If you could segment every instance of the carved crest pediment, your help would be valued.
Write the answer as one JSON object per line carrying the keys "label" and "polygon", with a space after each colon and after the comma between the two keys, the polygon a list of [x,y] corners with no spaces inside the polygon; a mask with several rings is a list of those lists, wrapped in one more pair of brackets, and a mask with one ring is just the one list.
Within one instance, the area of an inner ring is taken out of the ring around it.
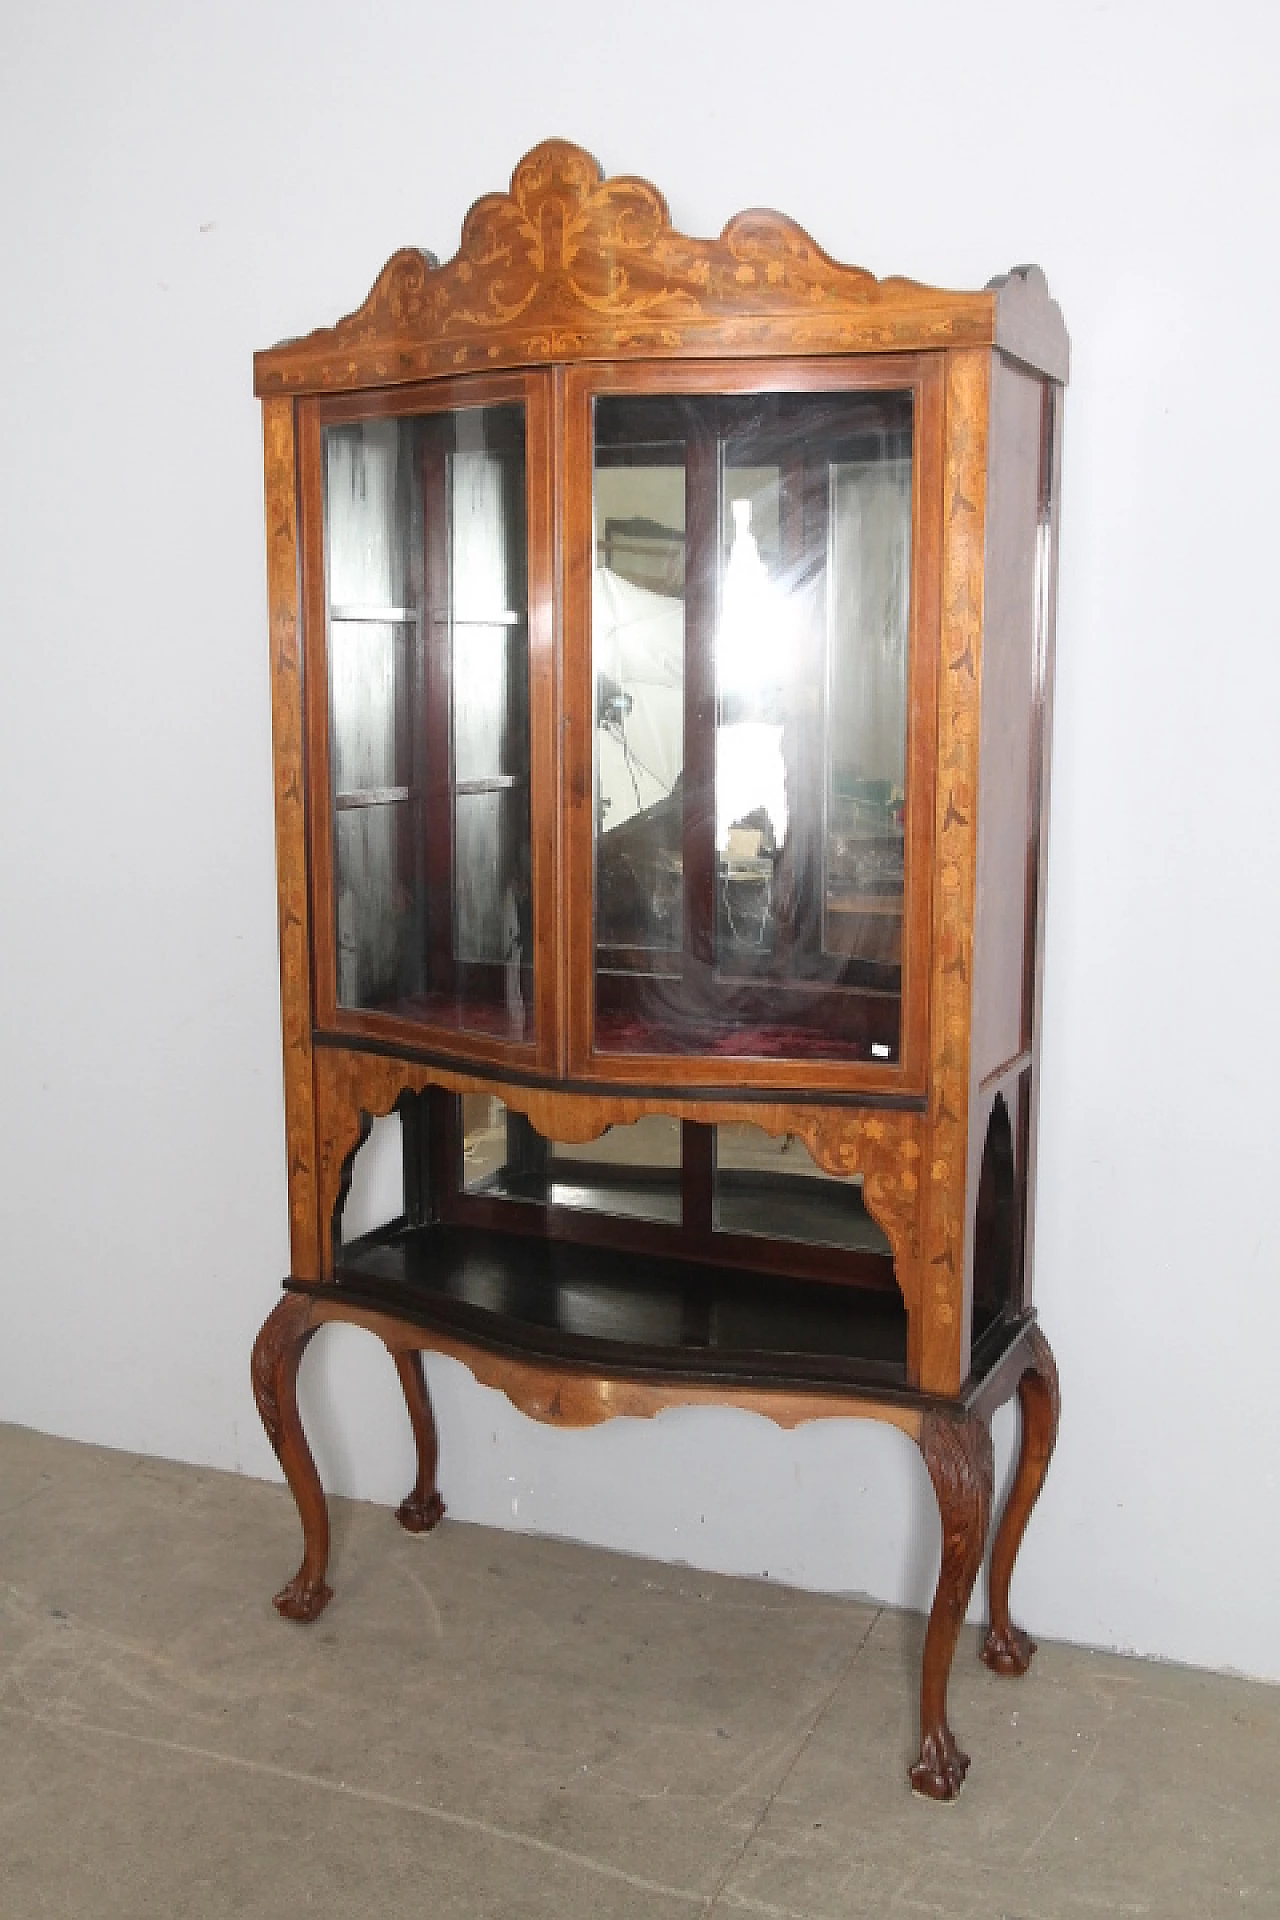
{"label": "carved crest pediment", "polygon": [[798,224],[776,212],[755,209],[734,216],[717,239],[696,239],[675,230],[662,193],[640,177],[607,178],[589,153],[555,138],[535,147],[516,167],[509,190],[479,199],[465,218],[458,252],[444,264],[418,249],[400,250],[385,265],[363,305],[336,325],[261,354],[256,363],[258,391],[312,391],[438,376],[446,372],[603,356],[901,350],[991,341],[998,292],[947,293],[903,279],[878,280],[868,271],[834,262]]}

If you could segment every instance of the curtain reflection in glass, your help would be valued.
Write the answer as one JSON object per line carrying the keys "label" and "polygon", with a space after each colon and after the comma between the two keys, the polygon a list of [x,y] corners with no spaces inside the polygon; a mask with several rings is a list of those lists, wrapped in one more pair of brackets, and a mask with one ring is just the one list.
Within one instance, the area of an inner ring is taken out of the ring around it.
{"label": "curtain reflection in glass", "polygon": [[598,939],[621,957],[627,952],[657,955],[679,951],[683,941],[682,784],[685,724],[685,448],[673,435],[669,403],[640,400],[604,404],[594,486],[596,561],[593,578],[593,678],[595,709],[596,901]]}

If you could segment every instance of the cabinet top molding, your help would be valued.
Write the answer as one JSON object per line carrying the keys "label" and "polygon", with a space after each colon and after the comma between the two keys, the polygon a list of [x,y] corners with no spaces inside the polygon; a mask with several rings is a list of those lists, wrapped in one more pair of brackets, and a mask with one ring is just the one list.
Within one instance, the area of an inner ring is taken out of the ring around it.
{"label": "cabinet top molding", "polygon": [[837,263],[788,217],[767,209],[741,212],[712,241],[685,236],[673,228],[665,199],[653,185],[635,176],[606,177],[588,152],[555,138],[536,146],[516,167],[509,190],[477,200],[465,219],[458,253],[444,264],[417,248],[400,250],[386,263],[362,306],[336,324],[255,355],[255,391],[261,396],[334,392],[412,382],[480,370],[591,359],[681,358],[915,351],[960,346],[995,346],[1057,380],[1068,377],[1068,341],[1062,318],[1038,267],[1018,267],[980,292],[951,292]]}

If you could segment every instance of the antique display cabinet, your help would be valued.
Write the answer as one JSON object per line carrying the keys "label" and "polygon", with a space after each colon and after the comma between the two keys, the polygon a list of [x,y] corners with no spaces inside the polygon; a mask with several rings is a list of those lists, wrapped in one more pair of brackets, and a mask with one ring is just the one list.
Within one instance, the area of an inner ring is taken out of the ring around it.
{"label": "antique display cabinet", "polygon": [[[677,233],[657,190],[550,140],[469,213],[453,260],[398,252],[348,319],[256,357],[256,390],[263,400],[292,1271],[252,1356],[257,1404],[302,1513],[305,1557],[275,1604],[292,1620],[312,1620],[328,1601],[326,1503],[296,1410],[297,1364],[314,1332],[335,1319],[370,1330],[393,1354],[418,1446],[420,1474],[398,1517],[418,1531],[442,1517],[424,1351],[453,1355],[532,1417],[573,1427],[690,1404],[746,1407],[785,1425],[854,1415],[892,1423],[920,1446],[942,1511],[942,1565],[925,1641],[917,1792],[953,1798],[968,1766],[946,1723],[948,1671],[990,1529],[993,1409],[1019,1396],[1020,1458],[992,1553],[987,1664],[1021,1674],[1034,1649],[1008,1616],[1011,1568],[1055,1443],[1056,1368],[1031,1306],[1031,1232],[1057,469],[1068,340],[1039,270],[1019,269],[980,292],[950,293],[841,266],[777,213],[740,214],[711,242]],[[377,1117],[395,1113],[403,1146],[403,1210],[378,1231],[343,1235],[353,1159]]]}

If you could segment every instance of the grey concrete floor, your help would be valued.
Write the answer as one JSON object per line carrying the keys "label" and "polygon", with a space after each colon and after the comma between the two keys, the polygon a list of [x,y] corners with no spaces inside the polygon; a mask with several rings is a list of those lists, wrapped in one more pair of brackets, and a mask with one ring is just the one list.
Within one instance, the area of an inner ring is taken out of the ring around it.
{"label": "grey concrete floor", "polygon": [[1173,1920],[1280,1914],[1280,1689],[1045,1644],[1025,1681],[989,1675],[966,1634],[952,1681],[952,1721],[975,1762],[961,1802],[938,1808],[908,1793],[923,1623],[915,1616],[448,1522],[428,1538],[407,1537],[384,1509],[335,1501],[334,1603],[311,1628],[280,1622],[268,1597],[295,1567],[300,1535],[285,1489],[0,1428],[0,1916],[226,1917],[460,1915],[470,1920],[652,1920],[741,1914],[805,1920],[876,1916],[1075,1920],[1109,1914]]}

